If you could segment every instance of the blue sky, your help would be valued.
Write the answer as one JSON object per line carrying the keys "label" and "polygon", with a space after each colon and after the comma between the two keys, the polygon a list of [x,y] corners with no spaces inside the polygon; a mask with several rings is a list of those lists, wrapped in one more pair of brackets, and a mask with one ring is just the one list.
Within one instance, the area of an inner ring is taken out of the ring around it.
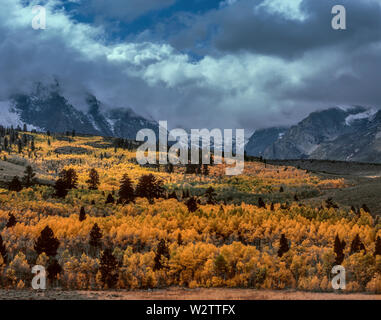
{"label": "blue sky", "polygon": [[[186,14],[201,15],[211,10],[219,8],[222,2],[221,0],[173,0],[173,4],[168,5],[156,10],[150,10],[135,18],[129,21],[118,20],[111,16],[111,17],[103,16],[101,12],[96,12],[86,9],[90,1],[83,0],[81,1],[68,1],[62,4],[68,12],[72,14],[74,19],[79,22],[96,24],[99,16],[103,18],[101,22],[111,26],[108,33],[111,39],[117,39],[130,38],[145,31],[146,30],[155,29],[158,23],[171,20],[179,14]],[[170,33],[173,31],[168,29],[167,32]],[[166,35],[164,31],[163,38]],[[127,2],[125,2],[127,7]]]}
{"label": "blue sky", "polygon": [[[29,0],[2,0],[0,14],[0,102],[16,92],[30,90],[33,83],[59,80],[64,95],[76,108],[86,111],[85,97],[90,93],[100,100],[105,111],[110,108],[131,108],[141,115],[158,120],[167,120],[170,127],[178,126],[199,128],[208,127],[256,129],[294,124],[313,111],[338,105],[361,105],[379,108],[381,104],[381,92],[378,85],[381,81],[381,0],[344,0],[347,11],[347,30],[338,31],[331,28],[333,0],[202,0]],[[47,11],[47,26],[45,30],[31,29],[32,6],[43,3]]]}

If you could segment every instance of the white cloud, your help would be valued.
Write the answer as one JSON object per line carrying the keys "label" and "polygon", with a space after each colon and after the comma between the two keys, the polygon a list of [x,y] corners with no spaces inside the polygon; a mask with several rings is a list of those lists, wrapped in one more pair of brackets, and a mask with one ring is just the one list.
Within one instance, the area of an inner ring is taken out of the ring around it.
{"label": "white cloud", "polygon": [[225,1],[221,1],[219,5],[221,9],[222,8],[226,6],[230,6],[236,3],[239,0],[223,0]]}
{"label": "white cloud", "polygon": [[[260,128],[268,126],[290,124],[300,119],[314,109],[326,106],[330,103],[370,103],[373,97],[359,87],[351,93],[347,88],[355,86],[351,83],[354,74],[361,81],[368,81],[362,63],[351,63],[364,53],[355,50],[349,55],[344,51],[319,49],[306,53],[297,60],[285,60],[279,57],[248,53],[234,53],[217,56],[207,55],[199,61],[193,63],[187,55],[179,52],[168,44],[140,43],[107,43],[104,29],[86,24],[74,22],[66,12],[57,8],[61,3],[57,0],[48,1],[47,29],[35,31],[31,27],[31,7],[24,7],[16,0],[4,0],[0,14],[0,68],[3,74],[0,84],[0,100],[7,94],[26,88],[33,82],[57,76],[71,101],[80,107],[83,94],[90,91],[107,105],[115,107],[132,107],[136,112],[161,120],[168,120],[171,127],[179,125],[190,127]],[[378,58],[379,48],[367,51],[368,55],[373,54],[367,61]],[[372,86],[365,83],[366,90],[371,90]]]}
{"label": "white cloud", "polygon": [[306,19],[307,17],[306,13],[301,10],[301,5],[304,0],[265,0],[254,8],[256,10],[260,8],[265,8],[268,12],[273,13],[280,13],[289,19],[293,19],[302,21]]}

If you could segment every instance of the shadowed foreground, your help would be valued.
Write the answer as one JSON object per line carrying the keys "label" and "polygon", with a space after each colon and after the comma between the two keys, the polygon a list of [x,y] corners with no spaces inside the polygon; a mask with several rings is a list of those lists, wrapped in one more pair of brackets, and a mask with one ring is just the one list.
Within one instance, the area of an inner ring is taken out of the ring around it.
{"label": "shadowed foreground", "polygon": [[0,300],[381,300],[381,295],[353,294],[317,293],[294,291],[281,291],[238,289],[185,289],[173,288],[168,290],[136,291],[70,291],[50,290],[43,292],[38,292],[30,290],[0,290]]}

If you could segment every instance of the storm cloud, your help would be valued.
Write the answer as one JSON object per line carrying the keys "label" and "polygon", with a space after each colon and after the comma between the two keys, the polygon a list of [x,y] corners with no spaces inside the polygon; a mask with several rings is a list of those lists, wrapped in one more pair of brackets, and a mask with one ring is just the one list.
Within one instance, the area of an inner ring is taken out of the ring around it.
{"label": "storm cloud", "polygon": [[[190,48],[196,47],[200,37],[193,37],[192,33],[200,35],[200,30],[204,30],[204,34],[211,38],[212,47],[224,52],[233,53],[244,51],[265,55],[273,55],[285,58],[298,58],[309,51],[323,49],[335,49],[339,48],[347,50],[352,50],[367,44],[380,41],[381,37],[381,2],[377,0],[373,1],[368,0],[362,1],[348,0],[344,2],[347,13],[347,30],[343,32],[335,30],[331,27],[332,16],[331,11],[336,2],[327,0],[318,1],[312,0],[239,0],[217,10],[211,11],[202,16],[195,16],[191,27],[183,30],[184,34],[179,32],[176,37],[190,40],[189,44]],[[214,30],[212,35],[205,30]]]}
{"label": "storm cloud", "polygon": [[[143,42],[129,38],[128,42],[108,38],[107,28],[75,20],[58,0],[45,1],[47,12],[47,30],[35,30],[31,28],[33,2],[26,3],[20,0],[2,0],[0,14],[0,100],[7,99],[10,95],[20,91],[27,91],[38,81],[48,82],[57,79],[69,100],[78,108],[85,108],[84,98],[87,93],[95,94],[108,108],[118,107],[133,108],[138,114],[158,120],[168,120],[170,127],[180,126],[198,128],[204,127],[239,128],[252,129],[294,124],[312,111],[337,105],[360,105],[381,107],[381,92],[378,85],[381,81],[381,12],[379,0],[346,0],[344,4],[347,10],[347,30],[339,31],[331,29],[332,10],[335,0],[304,0],[296,1],[256,0],[221,1],[219,7],[202,14],[178,12],[171,19],[185,22],[177,30],[166,30]],[[94,15],[106,15],[113,19],[131,20],[160,8],[155,5],[170,6],[174,1],[146,1],[153,6],[124,6],[117,0],[111,12],[94,10]],[[191,53],[201,56],[196,61]]]}

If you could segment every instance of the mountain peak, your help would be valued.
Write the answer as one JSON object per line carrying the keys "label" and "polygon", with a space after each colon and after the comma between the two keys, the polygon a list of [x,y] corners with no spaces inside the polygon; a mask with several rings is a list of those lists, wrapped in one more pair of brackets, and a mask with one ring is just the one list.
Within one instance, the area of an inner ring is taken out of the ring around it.
{"label": "mountain peak", "polygon": [[14,120],[13,122],[18,125],[27,124],[42,131],[63,132],[75,130],[79,133],[107,136],[114,136],[122,138],[135,139],[137,133],[140,129],[149,128],[158,131],[158,125],[153,121],[148,120],[140,116],[131,109],[116,108],[114,109],[107,107],[92,94],[88,94],[85,100],[89,111],[81,111],[67,101],[70,101],[62,94],[58,80],[47,85],[40,82],[35,84],[34,88],[30,94],[16,94],[8,101],[1,102],[1,114],[7,114],[7,118]]}
{"label": "mountain peak", "polygon": [[353,106],[345,108],[341,107],[334,107],[312,113],[297,124],[287,129],[277,137],[275,133],[280,133],[279,128],[271,128],[254,133],[246,147],[246,150],[249,155],[260,156],[271,159],[299,159],[303,158],[318,159],[341,160],[381,162],[381,152],[378,147],[377,137],[381,137],[381,112],[373,108],[367,108],[359,106]]}

